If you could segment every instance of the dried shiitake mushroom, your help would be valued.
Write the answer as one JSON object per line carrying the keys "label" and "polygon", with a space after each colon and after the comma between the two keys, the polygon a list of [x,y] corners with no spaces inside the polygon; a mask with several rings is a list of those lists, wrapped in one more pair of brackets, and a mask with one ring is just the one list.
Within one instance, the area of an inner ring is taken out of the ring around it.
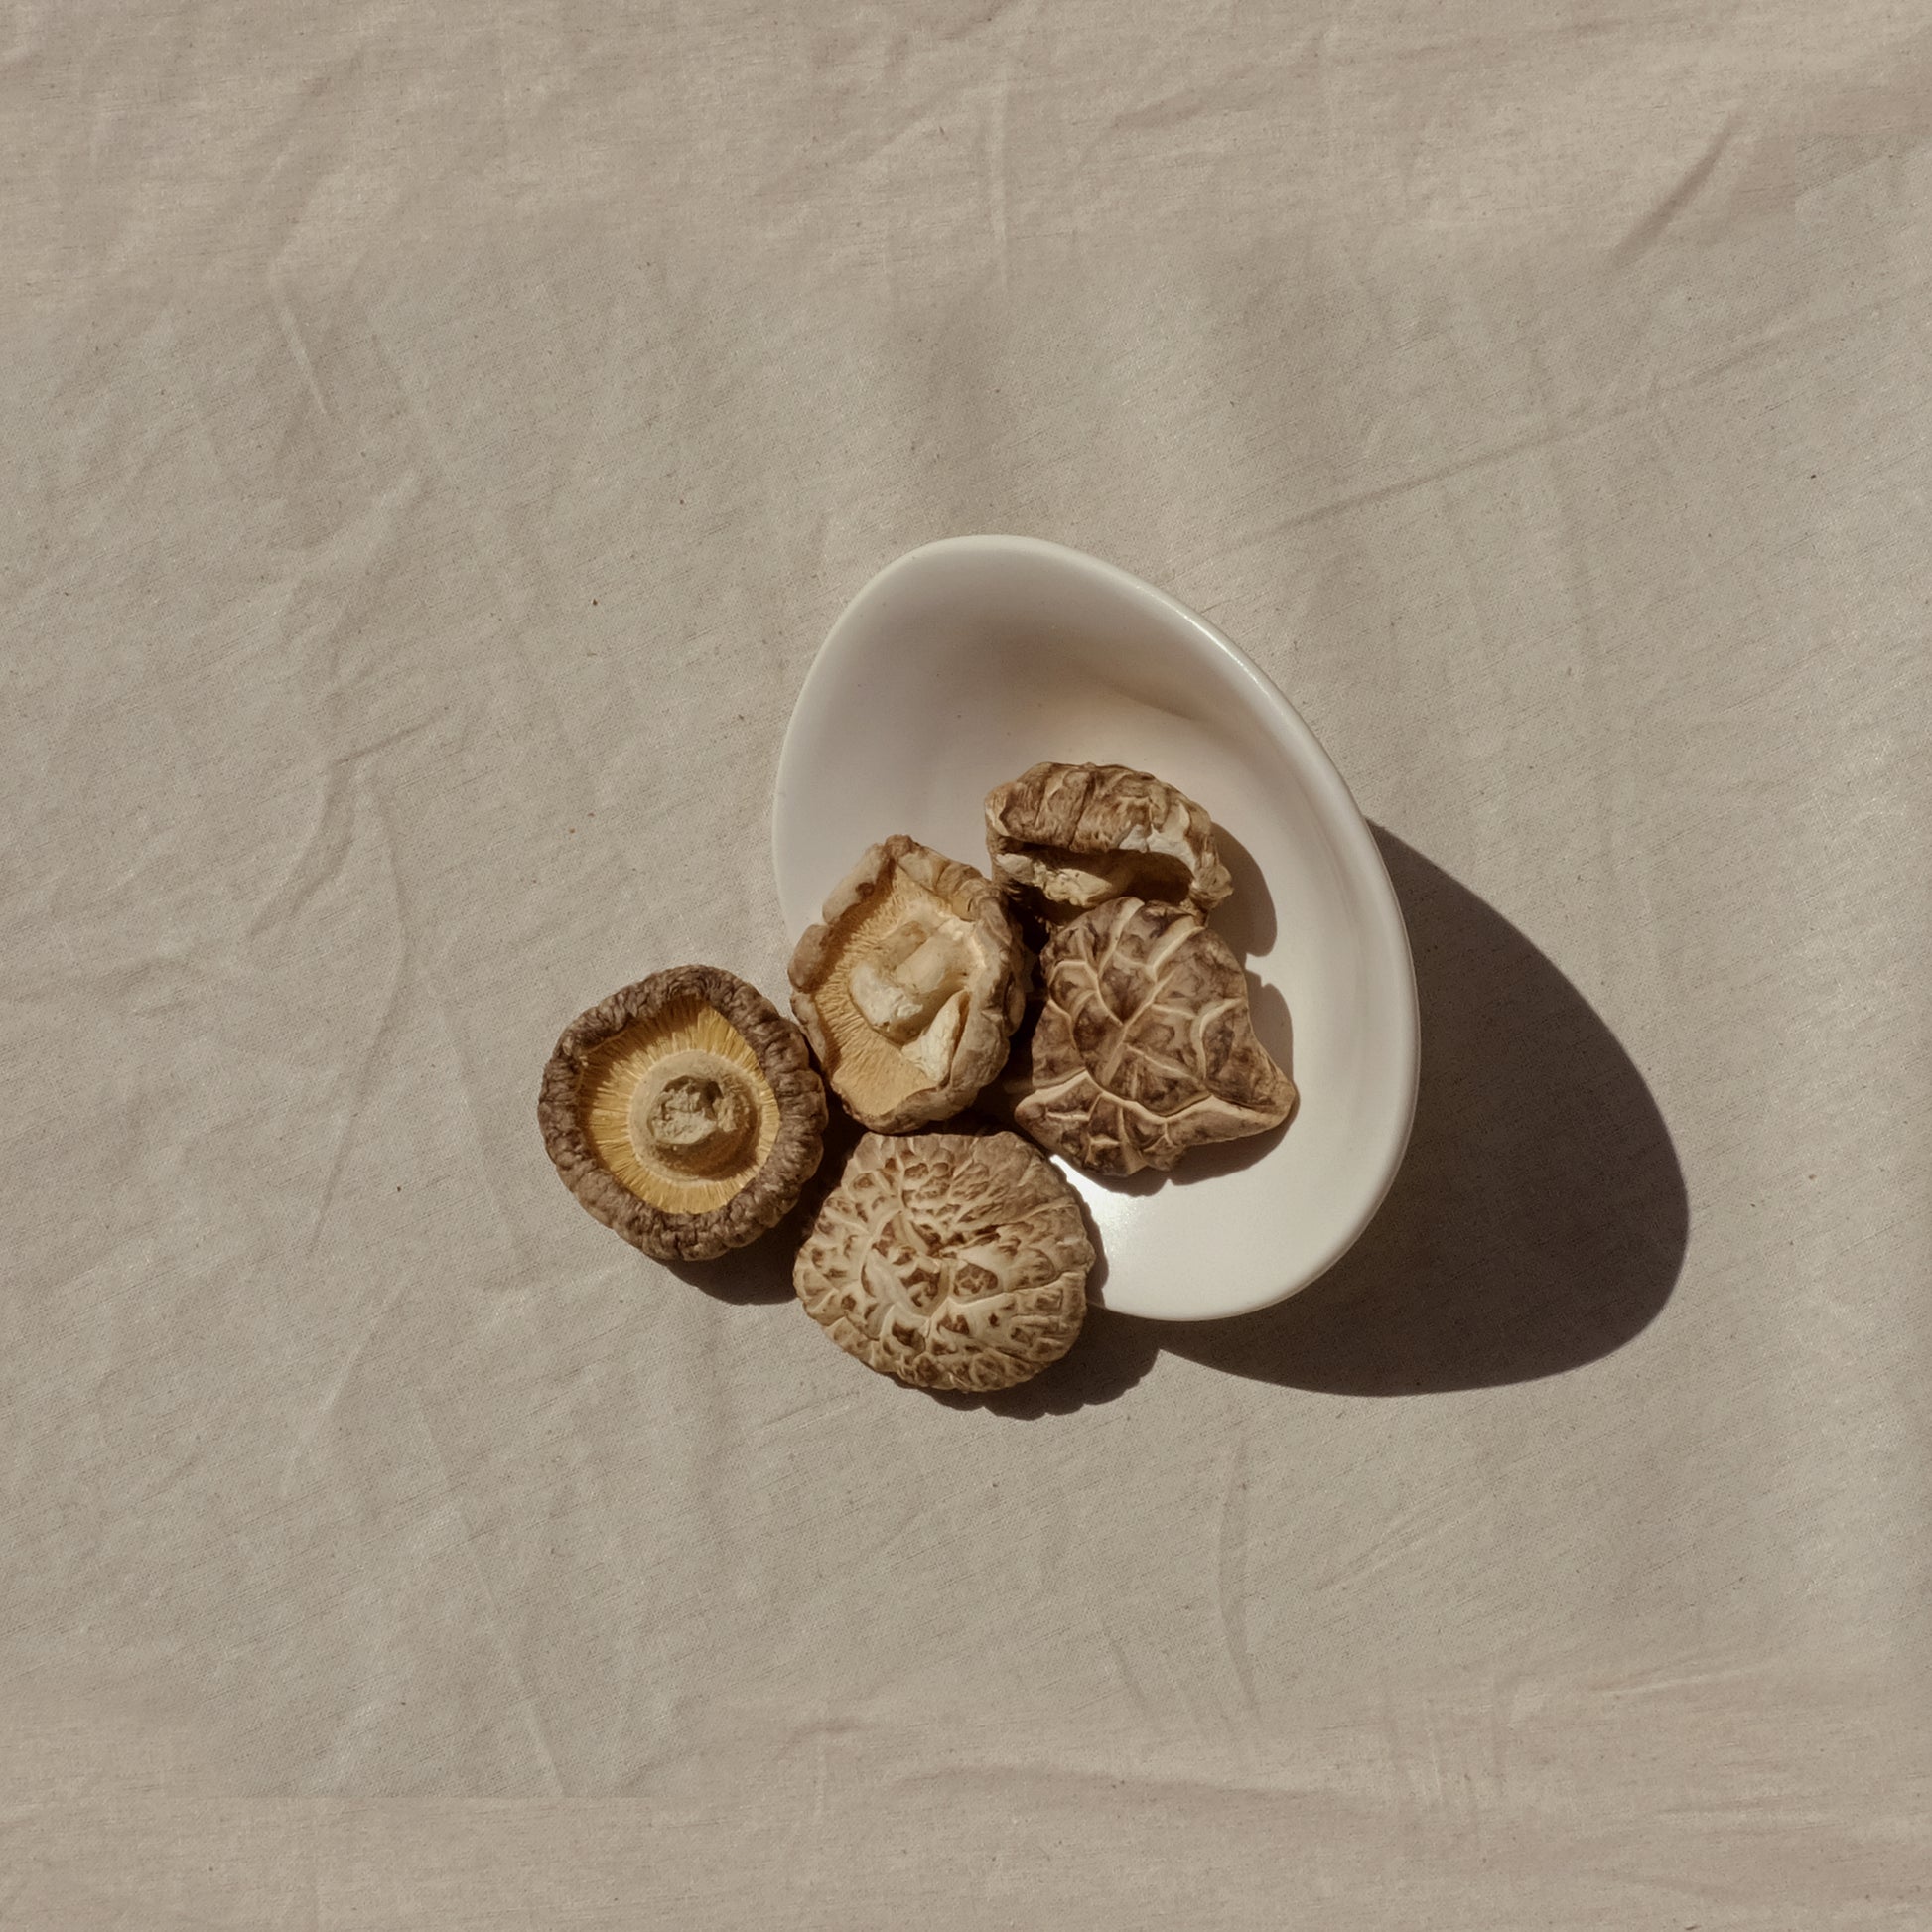
{"label": "dried shiitake mushroom", "polygon": [[1213,822],[1203,808],[1156,776],[1121,765],[1042,762],[990,792],[985,803],[986,833],[995,879],[1025,913],[1050,924],[1122,897],[1175,903],[1205,914],[1229,896],[1233,883],[1217,852]]}
{"label": "dried shiitake mushroom", "polygon": [[1098,1174],[1124,1177],[1147,1168],[1169,1171],[1190,1147],[1266,1131],[1289,1117],[1297,1090],[1254,1034],[1243,968],[1223,941],[1193,914],[1177,906],[1117,897],[1062,926],[1040,957],[1044,999],[1030,1044],[1030,1063],[1018,1079],[1014,1115],[1024,1130],[1047,1149]]}
{"label": "dried shiitake mushroom", "polygon": [[1085,1314],[1085,1282],[1095,1256],[1069,1183],[1036,1152],[1012,1133],[863,1136],[798,1255],[793,1281],[805,1309],[843,1348],[873,1368],[919,1387],[964,1391],[994,1391],[1024,1381],[1062,1356],[1076,1340]]}
{"label": "dried shiitake mushroom", "polygon": [[592,1216],[649,1255],[664,1260],[706,1260],[750,1242],[782,1218],[819,1163],[828,1107],[801,1033],[755,988],[718,968],[685,965],[629,985],[580,1016],[563,1034],[544,1074],[538,1111],[545,1144],[566,1185]]}
{"label": "dried shiitake mushroom", "polygon": [[946,858],[899,834],[867,851],[823,904],[823,921],[801,936],[791,961],[792,1005],[831,1085],[857,1119],[875,1131],[897,1132],[948,1117],[964,1108],[1004,1064],[1010,1036],[1025,1008],[1026,956],[991,882],[972,868]]}

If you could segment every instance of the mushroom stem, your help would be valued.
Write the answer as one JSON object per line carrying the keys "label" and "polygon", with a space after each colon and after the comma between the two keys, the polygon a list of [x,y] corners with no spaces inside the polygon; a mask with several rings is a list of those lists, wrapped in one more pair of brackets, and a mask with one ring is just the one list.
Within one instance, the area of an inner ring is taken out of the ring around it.
{"label": "mushroom stem", "polygon": [[736,1163],[746,1152],[758,1120],[758,1102],[742,1070],[718,1054],[694,1049],[665,1056],[639,1083],[630,1103],[627,1126],[632,1148],[642,1163],[680,1174],[711,1174]]}
{"label": "mushroom stem", "polygon": [[[972,929],[953,919],[931,934],[915,925],[899,936],[913,941],[912,950],[897,962],[860,961],[853,969],[850,983],[853,1003],[875,1029],[899,1047],[927,1039],[936,1017],[958,999],[970,969],[969,947]],[[942,1056],[931,1063],[914,1053],[914,1058],[935,1078],[942,1076],[958,1034],[955,1028]]]}

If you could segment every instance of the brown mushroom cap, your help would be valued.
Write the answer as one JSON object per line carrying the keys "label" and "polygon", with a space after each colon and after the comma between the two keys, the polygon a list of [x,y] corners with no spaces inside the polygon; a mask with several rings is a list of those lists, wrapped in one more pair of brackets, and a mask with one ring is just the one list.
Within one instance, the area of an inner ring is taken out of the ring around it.
{"label": "brown mushroom cap", "polygon": [[782,1218],[819,1163],[827,1111],[824,1093],[800,1032],[755,988],[719,968],[685,965],[628,985],[578,1017],[564,1033],[545,1070],[537,1113],[545,1145],[567,1187],[595,1218],[646,1253],[663,1260],[706,1260],[750,1242]]}
{"label": "brown mushroom cap", "polygon": [[822,921],[802,934],[791,961],[792,1006],[833,1088],[858,1120],[879,1132],[904,1131],[960,1112],[1001,1069],[1025,1004],[1026,954],[991,882],[977,870],[936,853],[903,834],[871,847],[824,901]]}
{"label": "brown mushroom cap", "polygon": [[1118,764],[1073,764],[1045,761],[990,792],[984,804],[988,846],[995,880],[1025,912],[1050,924],[1120,897],[1182,904],[1204,914],[1230,896],[1233,882],[1218,854],[1212,820],[1203,808],[1173,786],[1148,773]]}
{"label": "brown mushroom cap", "polygon": [[1243,968],[1220,937],[1184,908],[1120,897],[1076,917],[1058,931],[1040,958],[1044,998],[1030,1045],[1030,1063],[1016,1081],[1015,1119],[1040,1145],[1094,1173],[1124,1177],[1147,1168],[1169,1171],[1191,1146],[1261,1133],[1287,1119],[1297,1100],[1294,1083],[1255,1036]]}
{"label": "brown mushroom cap", "polygon": [[1085,1281],[1095,1257],[1073,1189],[1045,1159],[1015,1134],[864,1135],[797,1256],[793,1283],[806,1310],[845,1350],[879,1371],[929,1389],[989,1391],[1024,1382],[1066,1352],[1078,1336],[1085,1314]]}

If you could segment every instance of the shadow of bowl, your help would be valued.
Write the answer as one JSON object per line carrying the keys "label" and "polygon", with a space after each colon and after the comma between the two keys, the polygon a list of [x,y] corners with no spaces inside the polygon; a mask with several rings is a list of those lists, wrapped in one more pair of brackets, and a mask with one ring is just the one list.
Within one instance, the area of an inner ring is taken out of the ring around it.
{"label": "shadow of bowl", "polygon": [[1151,1343],[1226,1372],[1297,1387],[1358,1395],[1432,1393],[1539,1379],[1593,1361],[1629,1341],[1653,1319],[1675,1286],[1689,1239],[1688,1197],[1670,1134],[1640,1073],[1596,1013],[1544,954],[1496,911],[1395,836],[1375,828],[1411,935],[1423,1025],[1419,1102],[1406,1163],[1374,1223],[1337,1267],[1290,1301],[1245,1318],[1156,1328]]}

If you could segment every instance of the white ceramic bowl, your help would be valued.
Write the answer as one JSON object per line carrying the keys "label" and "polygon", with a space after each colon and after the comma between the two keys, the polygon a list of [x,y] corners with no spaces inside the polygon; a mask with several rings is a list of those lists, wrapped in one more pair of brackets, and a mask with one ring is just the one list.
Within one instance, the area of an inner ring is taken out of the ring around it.
{"label": "white ceramic bowl", "polygon": [[1386,1194],[1403,1157],[1414,1109],[1419,1047],[1415,986],[1405,926],[1376,845],[1342,780],[1310,730],[1269,679],[1222,633],[1160,590],[1094,558],[1039,540],[986,535],[939,541],[905,555],[874,577],[839,618],[808,673],[783,744],[774,808],[774,858],[780,900],[793,939],[816,918],[822,898],[869,844],[897,831],[985,869],[983,796],[1039,759],[1114,761],[1153,771],[1200,801],[1220,828],[1237,891],[1211,921],[1246,960],[1260,1036],[1297,1080],[1301,1105],[1284,1131],[1187,1155],[1173,1174],[1108,1183],[1064,1168],[1087,1204],[1105,1254],[1095,1273],[1095,1298],[1119,1311],[1173,1320],[1236,1315],[1283,1299],[1314,1280],[1353,1244]]}

